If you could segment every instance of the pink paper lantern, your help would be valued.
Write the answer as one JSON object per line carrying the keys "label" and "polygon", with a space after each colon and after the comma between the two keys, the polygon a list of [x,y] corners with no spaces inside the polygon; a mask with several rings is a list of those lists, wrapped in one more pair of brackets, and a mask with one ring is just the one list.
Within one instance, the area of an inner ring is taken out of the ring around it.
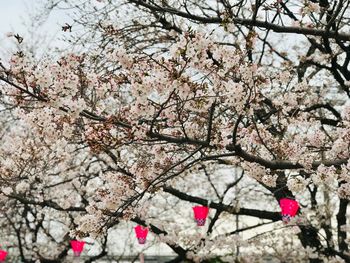
{"label": "pink paper lantern", "polygon": [[0,262],[5,262],[6,258],[8,253],[6,251],[2,250],[0,250]]}
{"label": "pink paper lantern", "polygon": [[135,227],[134,228],[136,235],[139,244],[145,244],[148,233],[148,228],[146,227],[144,227],[140,225],[139,225]]}
{"label": "pink paper lantern", "polygon": [[281,198],[279,202],[280,204],[282,217],[282,221],[285,223],[287,223],[290,221],[291,217],[294,217],[298,211],[299,207],[299,203],[295,200],[287,198]]}
{"label": "pink paper lantern", "polygon": [[75,256],[79,257],[83,250],[85,243],[84,241],[72,240],[71,239],[70,243]]}
{"label": "pink paper lantern", "polygon": [[204,226],[206,221],[207,216],[209,211],[209,208],[205,206],[196,206],[192,207],[194,212],[194,216],[197,223],[197,226]]}

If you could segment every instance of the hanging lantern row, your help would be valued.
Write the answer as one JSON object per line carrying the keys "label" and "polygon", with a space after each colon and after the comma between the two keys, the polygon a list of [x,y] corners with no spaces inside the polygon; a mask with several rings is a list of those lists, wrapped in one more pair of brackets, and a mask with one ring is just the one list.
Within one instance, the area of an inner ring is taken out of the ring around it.
{"label": "hanging lantern row", "polygon": [[[295,200],[288,198],[282,198],[279,202],[281,208],[282,220],[284,223],[288,223],[291,218],[295,216],[299,208],[299,203]],[[194,218],[197,223],[197,226],[204,226],[209,212],[209,207],[203,206],[195,206],[192,207],[194,214]],[[140,225],[137,225],[134,229],[138,243],[142,245],[146,243],[147,236],[149,231],[148,228]],[[85,243],[84,241],[72,240],[71,245],[75,256],[79,256],[83,250]],[[3,251],[2,253],[0,250],[0,262],[2,262],[6,257],[7,252]],[[5,253],[3,257],[3,253]]]}
{"label": "hanging lantern row", "polygon": [[[293,217],[297,214],[299,207],[299,203],[295,200],[288,198],[282,198],[279,202],[281,208],[282,220],[284,223],[288,223],[292,217]],[[209,208],[205,206],[195,206],[192,207],[194,214],[194,218],[197,223],[197,226],[204,226],[209,212]],[[134,229],[139,244],[145,244],[149,229],[138,224]],[[84,249],[85,241],[71,240],[70,243],[75,257],[79,257]],[[5,262],[8,253],[4,250],[0,250],[0,262]]]}
{"label": "hanging lantern row", "polygon": [[[282,220],[284,223],[288,223],[291,218],[295,216],[299,208],[299,203],[293,199],[287,198],[282,198],[279,202],[281,208]],[[195,206],[192,207],[194,214],[194,218],[197,223],[197,226],[204,226],[209,212],[209,207],[203,206]],[[142,245],[146,243],[147,236],[149,231],[148,228],[140,225],[137,225],[134,229],[138,243]],[[84,245],[84,241],[77,241],[75,240],[70,242],[75,255],[78,256],[80,255],[83,249]]]}
{"label": "hanging lantern row", "polygon": [[[288,198],[282,198],[279,202],[280,204],[282,217],[282,221],[285,223],[289,222],[291,218],[295,216],[299,208],[299,203],[295,200]],[[194,218],[197,223],[197,226],[204,226],[209,212],[209,207],[203,206],[196,206],[192,207],[194,214]],[[148,228],[140,225],[139,225],[134,228],[136,235],[139,244],[145,244],[148,233]]]}

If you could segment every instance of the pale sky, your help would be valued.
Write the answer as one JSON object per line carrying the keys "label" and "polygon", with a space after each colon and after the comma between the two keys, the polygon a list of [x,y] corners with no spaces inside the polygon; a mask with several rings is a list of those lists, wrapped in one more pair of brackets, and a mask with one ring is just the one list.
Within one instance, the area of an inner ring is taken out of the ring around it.
{"label": "pale sky", "polygon": [[62,41],[58,40],[64,35],[60,27],[67,22],[69,23],[73,20],[65,13],[68,11],[56,11],[52,12],[47,16],[41,15],[39,19],[33,17],[39,14],[43,10],[42,7],[46,0],[0,0],[1,5],[0,12],[0,57],[3,59],[8,57],[9,53],[14,52],[16,42],[14,38],[10,38],[5,35],[10,31],[23,37],[26,44],[44,53],[48,48],[62,45]]}

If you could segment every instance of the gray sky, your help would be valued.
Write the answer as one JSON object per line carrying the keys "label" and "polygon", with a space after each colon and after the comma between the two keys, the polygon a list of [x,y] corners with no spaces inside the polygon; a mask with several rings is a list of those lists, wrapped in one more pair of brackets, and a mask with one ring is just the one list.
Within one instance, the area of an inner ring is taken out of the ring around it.
{"label": "gray sky", "polygon": [[71,22],[71,20],[65,12],[67,11],[56,11],[52,12],[47,16],[40,16],[40,19],[34,18],[33,17],[42,11],[42,4],[46,0],[0,0],[1,4],[0,15],[0,57],[3,59],[9,56],[12,52],[16,50],[15,45],[16,42],[14,38],[10,38],[5,35],[10,31],[23,37],[26,44],[36,49],[40,45],[40,50],[43,54],[50,48],[62,46],[62,41],[58,41],[64,34],[61,30],[61,26],[67,22]]}

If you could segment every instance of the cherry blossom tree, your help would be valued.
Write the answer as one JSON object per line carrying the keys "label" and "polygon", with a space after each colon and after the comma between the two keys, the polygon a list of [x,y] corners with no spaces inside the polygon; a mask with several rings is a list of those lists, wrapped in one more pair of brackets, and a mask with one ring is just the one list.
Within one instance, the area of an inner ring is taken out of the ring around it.
{"label": "cherry blossom tree", "polygon": [[[71,229],[71,237],[107,238],[109,230],[124,221],[149,226],[155,241],[165,243],[176,255],[171,262],[208,262],[216,260],[227,262],[255,262],[268,255],[282,262],[350,262],[347,211],[350,196],[349,161],[350,125],[349,17],[348,1],[232,1],[228,0],[206,1],[115,0],[111,1],[73,1],[77,16],[74,25],[65,24],[62,28],[80,52],[64,52],[59,60],[46,59],[38,61],[21,49],[10,60],[1,64],[0,80],[4,108],[8,109],[17,121],[16,135],[6,130],[2,141],[1,166],[3,180],[2,197],[19,205],[6,208],[7,218],[12,213],[23,214],[22,209],[40,222],[43,212],[36,217],[30,210],[41,209],[53,210],[55,220],[67,216],[64,227]],[[287,224],[282,223],[278,201],[286,197],[298,200],[301,206],[298,215]],[[203,232],[193,227],[191,203],[210,207],[210,218]],[[54,1],[48,8],[67,7],[65,1]],[[73,222],[71,216],[76,213],[82,216]],[[31,225],[26,231],[33,233]]]}

